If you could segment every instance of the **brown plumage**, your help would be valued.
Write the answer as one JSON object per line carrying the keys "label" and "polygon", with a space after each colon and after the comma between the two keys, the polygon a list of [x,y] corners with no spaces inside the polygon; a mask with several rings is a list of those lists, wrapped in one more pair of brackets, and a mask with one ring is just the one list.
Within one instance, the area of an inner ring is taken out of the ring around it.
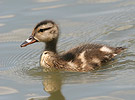
{"label": "brown plumage", "polygon": [[58,54],[56,50],[56,46],[59,35],[59,30],[57,25],[53,21],[49,20],[45,20],[37,24],[33,31],[31,36],[20,46],[23,47],[24,47],[35,42],[45,42],[46,45],[45,50],[42,54],[41,57],[40,64],[44,69],[49,70],[58,70],[75,71],[84,72],[93,70],[98,69],[105,63],[109,61],[118,54],[122,52],[125,48],[121,47],[116,47],[116,48],[104,45],[96,44],[85,44],[74,48],[62,54]]}

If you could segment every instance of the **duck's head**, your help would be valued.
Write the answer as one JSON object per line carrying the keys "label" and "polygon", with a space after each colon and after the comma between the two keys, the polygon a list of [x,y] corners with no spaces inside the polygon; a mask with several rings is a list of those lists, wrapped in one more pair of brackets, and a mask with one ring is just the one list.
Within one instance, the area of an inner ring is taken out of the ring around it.
{"label": "duck's head", "polygon": [[55,22],[54,22],[50,20],[46,20],[42,21],[36,25],[34,29],[33,30],[32,34],[26,41],[21,44],[21,47],[24,47],[30,44],[37,42],[43,42],[48,43],[54,40],[57,41],[59,35],[59,31],[58,27]]}

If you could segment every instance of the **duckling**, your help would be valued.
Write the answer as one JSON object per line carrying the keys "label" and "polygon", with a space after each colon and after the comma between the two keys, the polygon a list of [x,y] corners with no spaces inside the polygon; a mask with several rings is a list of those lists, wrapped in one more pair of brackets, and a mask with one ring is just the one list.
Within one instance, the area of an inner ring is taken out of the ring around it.
{"label": "duckling", "polygon": [[24,47],[30,44],[37,42],[43,42],[46,44],[45,51],[42,53],[40,63],[41,66],[46,69],[64,70],[69,71],[75,71],[84,72],[93,70],[98,69],[105,63],[109,61],[124,50],[127,48],[119,47],[111,47],[106,45],[98,44],[86,44],[79,46],[76,47],[62,54],[58,54],[56,48],[57,43],[59,35],[59,30],[58,25],[53,21],[49,20],[45,20],[40,22],[35,26],[35,27],[32,32],[32,34],[25,42],[21,44],[21,47]]}

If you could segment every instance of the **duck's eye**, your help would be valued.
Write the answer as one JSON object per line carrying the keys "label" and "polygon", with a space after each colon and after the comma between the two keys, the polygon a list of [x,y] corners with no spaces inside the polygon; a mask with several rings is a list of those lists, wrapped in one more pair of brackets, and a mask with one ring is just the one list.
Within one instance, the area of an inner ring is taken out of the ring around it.
{"label": "duck's eye", "polygon": [[47,52],[43,53],[46,54],[47,54]]}
{"label": "duck's eye", "polygon": [[52,28],[53,27],[47,27],[49,28],[41,29],[37,32],[43,32],[48,30]]}
{"label": "duck's eye", "polygon": [[44,30],[45,29],[41,29],[37,32],[43,32]]}

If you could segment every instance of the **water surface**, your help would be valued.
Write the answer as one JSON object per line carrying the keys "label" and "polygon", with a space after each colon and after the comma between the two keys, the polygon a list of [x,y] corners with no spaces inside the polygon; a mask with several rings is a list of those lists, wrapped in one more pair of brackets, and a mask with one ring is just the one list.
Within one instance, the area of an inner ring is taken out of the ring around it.
{"label": "water surface", "polygon": [[[0,3],[0,51],[0,100],[19,100],[40,100],[134,100],[135,96],[135,51],[134,53],[135,47],[135,0],[25,0],[21,1],[15,0],[1,0]],[[101,43],[106,44],[112,46],[123,46],[129,49],[118,56],[112,61],[110,62],[100,70],[92,72],[82,73],[74,72],[46,73],[40,68],[39,63],[40,54],[44,51],[44,44],[40,43],[33,44],[24,48],[20,48],[20,44],[30,35],[34,26],[40,21],[46,19],[50,19],[55,21],[59,26],[61,30],[58,45],[58,52],[63,52],[75,46],[80,44],[93,42],[94,43]]]}

